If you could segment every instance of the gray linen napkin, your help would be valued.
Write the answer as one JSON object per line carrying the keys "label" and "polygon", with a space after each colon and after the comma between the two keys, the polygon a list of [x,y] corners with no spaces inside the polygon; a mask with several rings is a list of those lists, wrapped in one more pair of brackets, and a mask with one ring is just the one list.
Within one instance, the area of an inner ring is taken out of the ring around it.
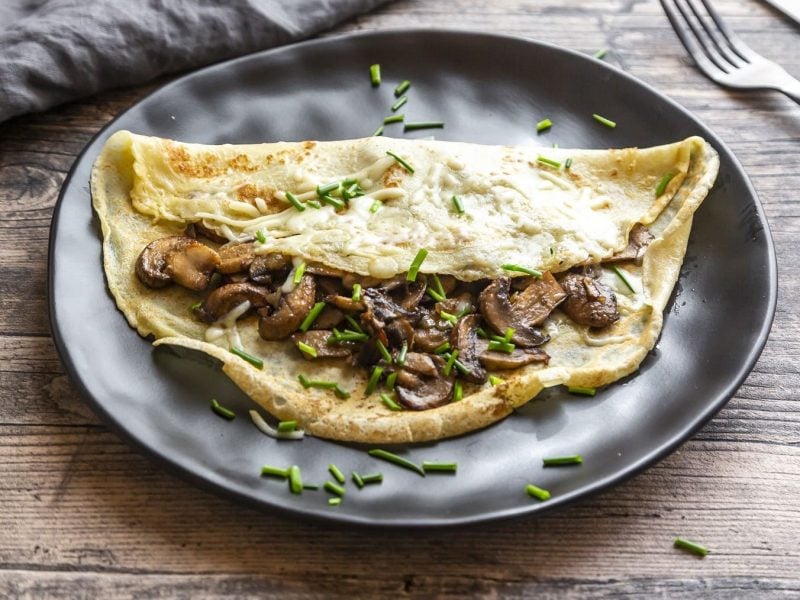
{"label": "gray linen napkin", "polygon": [[180,71],[297,40],[333,26],[343,20],[372,9],[388,0],[0,0],[0,122],[13,116],[46,109],[63,102],[90,95],[102,89],[141,83],[160,75]]}

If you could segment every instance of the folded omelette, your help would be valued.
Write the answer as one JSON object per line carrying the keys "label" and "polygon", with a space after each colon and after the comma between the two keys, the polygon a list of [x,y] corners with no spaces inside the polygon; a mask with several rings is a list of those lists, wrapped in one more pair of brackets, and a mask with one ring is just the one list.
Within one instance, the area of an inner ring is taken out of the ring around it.
{"label": "folded omelette", "polygon": [[91,180],[93,204],[102,225],[104,266],[109,289],[131,326],[156,342],[199,350],[219,359],[227,376],[277,420],[293,420],[311,435],[344,441],[394,443],[440,439],[488,426],[535,397],[544,387],[563,385],[588,393],[635,371],[654,345],[662,327],[663,312],[681,269],[694,213],[714,183],[718,169],[718,154],[699,136],[657,147],[604,150],[546,149],[376,137],[343,141],[208,146],[118,132],[109,138],[95,164]]}

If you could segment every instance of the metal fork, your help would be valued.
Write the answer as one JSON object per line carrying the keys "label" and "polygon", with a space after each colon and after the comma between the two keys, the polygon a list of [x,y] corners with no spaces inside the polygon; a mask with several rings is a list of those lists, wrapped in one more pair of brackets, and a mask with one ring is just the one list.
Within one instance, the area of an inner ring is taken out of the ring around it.
{"label": "metal fork", "polygon": [[773,89],[781,92],[800,104],[800,82],[774,62],[763,57],[750,48],[727,26],[707,0],[660,0],[670,22],[681,42],[702,72],[715,82],[726,87],[744,89]]}

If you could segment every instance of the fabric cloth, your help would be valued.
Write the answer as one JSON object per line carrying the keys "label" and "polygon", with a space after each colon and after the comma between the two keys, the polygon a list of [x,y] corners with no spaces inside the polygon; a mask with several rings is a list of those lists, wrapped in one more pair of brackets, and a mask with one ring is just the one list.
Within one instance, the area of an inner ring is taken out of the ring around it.
{"label": "fabric cloth", "polygon": [[357,14],[371,10],[388,0],[0,0],[0,122],[13,116],[41,110],[109,88],[142,83],[160,75],[190,69],[240,55],[298,40],[328,28]]}

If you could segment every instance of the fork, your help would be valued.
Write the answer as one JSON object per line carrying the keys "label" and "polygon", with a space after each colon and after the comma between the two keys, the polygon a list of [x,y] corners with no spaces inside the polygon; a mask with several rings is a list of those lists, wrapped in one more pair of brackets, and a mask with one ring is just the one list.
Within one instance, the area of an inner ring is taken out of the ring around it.
{"label": "fork", "polygon": [[[755,52],[740,39],[724,22],[707,0],[660,0],[670,22],[681,42],[702,72],[716,83],[730,88],[747,89],[769,89],[778,90],[800,104],[800,83],[779,65]],[[697,5],[702,5],[704,11]]]}

